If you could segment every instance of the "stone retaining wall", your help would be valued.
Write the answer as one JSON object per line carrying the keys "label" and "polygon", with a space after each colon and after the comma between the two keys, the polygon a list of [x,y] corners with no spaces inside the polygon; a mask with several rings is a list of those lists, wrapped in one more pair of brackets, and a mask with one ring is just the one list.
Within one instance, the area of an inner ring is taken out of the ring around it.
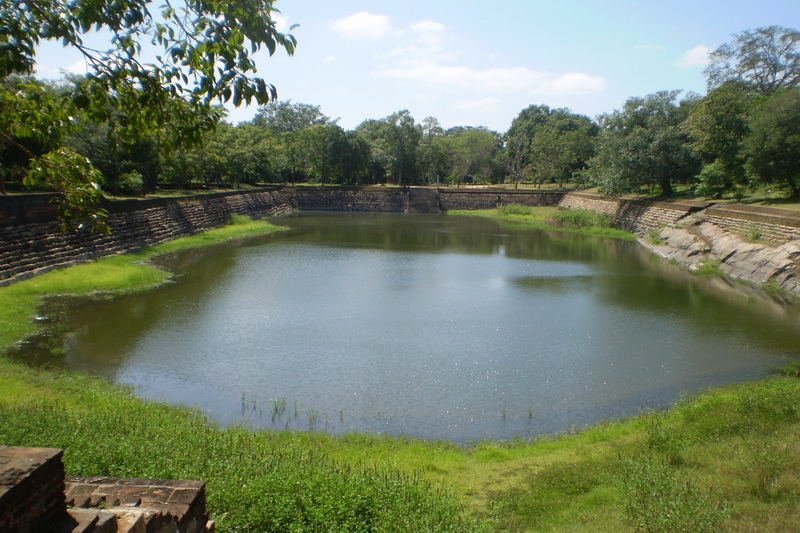
{"label": "stone retaining wall", "polygon": [[562,192],[542,192],[526,190],[491,189],[463,189],[439,189],[441,207],[445,210],[463,210],[492,209],[502,205],[517,204],[532,206],[548,206],[558,204],[566,194]]}
{"label": "stone retaining wall", "polygon": [[86,230],[69,233],[59,231],[59,223],[53,219],[56,210],[36,195],[29,205],[17,200],[12,209],[0,210],[0,220],[30,220],[47,217],[49,221],[43,221],[0,227],[0,283],[19,280],[58,267],[118,253],[129,252],[220,226],[227,222],[233,213],[257,218],[290,210],[291,206],[283,193],[278,190],[264,190],[245,194],[225,193],[177,199],[136,200],[107,203],[103,206],[109,210],[108,223],[111,230],[110,235],[93,234]]}
{"label": "stone retaining wall", "polygon": [[749,240],[756,240],[779,244],[800,239],[800,212],[783,209],[742,205],[714,205],[703,211],[698,217],[703,220],[714,224],[724,229],[735,233]]}
{"label": "stone retaining wall", "polygon": [[293,189],[286,188],[281,191],[287,200],[294,208],[312,211],[342,211],[365,212],[391,212],[400,213],[408,211],[408,189],[400,188],[375,189],[371,188],[304,188]]}
{"label": "stone retaining wall", "polygon": [[672,225],[688,215],[702,211],[708,204],[696,202],[657,202],[636,200],[607,198],[596,194],[580,193],[569,193],[559,202],[559,206],[568,209],[585,209],[609,215],[620,228],[639,234],[646,234],[653,230]]}
{"label": "stone retaining wall", "polygon": [[286,187],[243,192],[222,193],[175,199],[152,199],[108,202],[110,235],[102,236],[83,231],[73,234],[59,232],[51,195],[0,196],[0,286],[55,268],[112,254],[128,252],[222,225],[235,213],[258,218],[287,211],[291,209],[333,211],[430,213],[458,209],[486,209],[508,204],[555,205],[567,209],[585,209],[607,214],[621,227],[641,235],[674,225],[691,215],[743,236],[774,244],[800,239],[800,214],[792,211],[748,206],[718,206],[696,202],[656,202],[627,199],[612,199],[593,194],[481,188],[446,189],[426,188],[335,188],[331,187],[291,188]]}

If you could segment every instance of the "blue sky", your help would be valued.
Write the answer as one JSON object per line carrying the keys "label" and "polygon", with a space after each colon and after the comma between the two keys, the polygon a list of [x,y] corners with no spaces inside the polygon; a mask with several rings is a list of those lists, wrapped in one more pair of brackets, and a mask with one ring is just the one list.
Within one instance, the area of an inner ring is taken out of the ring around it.
{"label": "blue sky", "polygon": [[[627,98],[665,90],[679,89],[705,94],[704,70],[707,52],[732,39],[732,34],[773,24],[800,29],[800,0],[659,0],[495,0],[491,2],[467,0],[277,0],[279,26],[286,32],[291,24],[301,25],[292,31],[299,43],[294,56],[257,54],[258,74],[277,87],[280,99],[315,105],[350,130],[366,119],[383,117],[406,108],[418,122],[428,116],[436,117],[444,127],[481,125],[503,133],[520,111],[532,103],[564,108],[593,117],[620,108]],[[39,55],[38,73],[44,77],[57,77],[57,68],[71,68],[69,55],[50,51]],[[231,109],[229,120],[235,123],[252,117],[256,108]]]}

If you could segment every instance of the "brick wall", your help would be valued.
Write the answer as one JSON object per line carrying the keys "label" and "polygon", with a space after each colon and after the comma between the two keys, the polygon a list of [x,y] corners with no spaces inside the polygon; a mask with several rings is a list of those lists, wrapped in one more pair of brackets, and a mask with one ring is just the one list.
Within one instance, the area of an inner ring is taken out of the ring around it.
{"label": "brick wall", "polygon": [[107,477],[64,477],[63,450],[55,449],[0,446],[0,533],[102,532],[107,533],[213,533],[216,528],[206,509],[205,483],[198,481],[111,478]]}
{"label": "brick wall", "polygon": [[20,448],[0,446],[0,532],[33,533],[48,531],[48,527],[66,517],[66,512],[64,470],[62,460],[63,452],[57,449],[41,448]]}

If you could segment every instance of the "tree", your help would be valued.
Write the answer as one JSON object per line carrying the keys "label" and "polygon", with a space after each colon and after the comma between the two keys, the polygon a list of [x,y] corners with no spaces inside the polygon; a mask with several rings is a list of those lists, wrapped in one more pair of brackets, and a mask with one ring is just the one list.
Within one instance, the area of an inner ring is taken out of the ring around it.
{"label": "tree", "polygon": [[737,185],[745,182],[743,143],[750,131],[749,122],[754,109],[761,97],[747,84],[737,81],[730,81],[711,91],[691,109],[684,126],[690,137],[692,146],[699,154],[705,166],[698,177],[700,181],[697,191],[700,195],[717,196]]}
{"label": "tree", "polygon": [[[71,128],[71,117],[81,116],[92,122],[112,125],[116,141],[128,144],[156,132],[162,147],[201,142],[203,132],[212,130],[220,116],[212,104],[221,102],[266,104],[277,97],[275,87],[254,76],[256,67],[251,55],[265,47],[271,55],[280,47],[293,54],[296,39],[277,31],[273,17],[273,0],[184,0],[177,9],[167,0],[155,15],[151,11],[153,0],[117,0],[113,2],[90,0],[17,1],[0,3],[0,18],[3,22],[0,45],[0,139],[24,150],[19,138],[39,140],[58,139]],[[86,158],[67,148],[59,147],[42,155],[27,153],[32,161],[27,183],[47,183],[66,193],[61,205],[64,217],[91,215],[100,194],[96,181],[101,178]],[[36,62],[36,47],[41,40],[56,40],[82,53],[88,72],[76,89],[68,94],[44,98],[32,86],[21,92],[13,84],[13,75],[32,73]],[[108,31],[111,45],[105,52],[85,46],[83,37],[91,31]],[[146,40],[162,51],[151,61],[144,57],[141,46]]]}
{"label": "tree", "polygon": [[788,88],[779,91],[763,103],[755,114],[751,123],[751,132],[745,142],[745,150],[748,157],[747,166],[751,174],[764,183],[778,182],[788,186],[794,198],[800,197],[800,88]]}
{"label": "tree", "polygon": [[566,109],[552,109],[545,105],[532,105],[519,113],[512,123],[505,137],[507,153],[504,160],[507,169],[517,182],[525,175],[529,175],[540,184],[549,179],[558,180],[561,185],[572,178],[573,173],[584,167],[587,160],[594,154],[594,138],[597,134],[597,126],[586,116],[575,114]]}
{"label": "tree", "polygon": [[680,91],[663,91],[643,97],[628,98],[621,111],[600,116],[599,120],[601,131],[596,155],[588,163],[587,174],[605,194],[616,195],[635,190],[643,186],[659,186],[663,195],[672,195],[673,184],[691,179],[699,169],[700,161],[690,146],[688,136],[681,125],[688,113],[688,104],[676,101]]}
{"label": "tree", "polygon": [[529,147],[529,167],[534,177],[540,184],[548,179],[559,180],[559,186],[563,187],[564,181],[570,181],[574,173],[584,168],[587,162],[594,153],[594,140],[598,131],[597,125],[585,116],[571,113],[566,109],[557,109],[550,115],[531,140]]}
{"label": "tree", "polygon": [[404,177],[412,176],[416,173],[417,152],[422,135],[422,128],[416,124],[413,118],[407,110],[402,110],[381,120],[370,119],[361,123],[356,130],[369,145],[371,154],[373,179],[378,179],[388,174],[392,175],[399,186],[404,184]]}
{"label": "tree", "polygon": [[[62,145],[89,159],[95,168],[100,171],[103,177],[104,188],[114,194],[149,191],[154,190],[159,172],[160,160],[154,136],[140,138],[134,142],[122,145],[111,142],[109,132],[110,128],[108,124],[99,124],[81,120],[74,130],[65,136]],[[139,182],[135,183],[125,179],[133,175],[139,176]]]}
{"label": "tree", "polygon": [[418,168],[423,181],[429,183],[434,182],[437,186],[441,183],[441,179],[446,175],[448,163],[445,145],[445,132],[436,118],[432,117],[426,117],[422,122],[422,137],[419,144],[418,159]]}
{"label": "tree", "polygon": [[717,88],[729,81],[736,80],[748,83],[760,94],[771,95],[781,88],[795,86],[800,82],[800,32],[794,29],[777,26],[769,26],[734,34],[734,41],[722,45],[710,54],[710,63],[705,72],[708,79],[709,89]]}
{"label": "tree", "polygon": [[336,121],[323,114],[318,106],[300,103],[294,104],[290,101],[272,102],[260,108],[251,122],[256,126],[264,127],[276,132],[283,132],[294,131],[316,125],[336,124]]}
{"label": "tree", "polygon": [[450,180],[457,183],[463,183],[468,176],[476,178],[483,182],[488,182],[499,175],[495,163],[497,154],[501,147],[501,142],[498,134],[485,128],[460,127],[448,130],[446,138],[446,151],[450,164]]}

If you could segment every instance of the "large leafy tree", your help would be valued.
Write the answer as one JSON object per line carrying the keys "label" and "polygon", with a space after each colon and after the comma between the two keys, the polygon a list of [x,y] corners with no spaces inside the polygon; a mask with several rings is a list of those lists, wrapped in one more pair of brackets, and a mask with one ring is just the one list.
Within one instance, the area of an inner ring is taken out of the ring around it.
{"label": "large leafy tree", "polygon": [[497,155],[501,147],[501,140],[498,134],[485,128],[463,127],[448,129],[445,144],[450,165],[450,182],[463,183],[468,176],[482,182],[495,181],[500,175],[496,162]]}
{"label": "large leafy tree", "polygon": [[751,121],[751,131],[745,142],[745,150],[748,157],[747,166],[751,174],[760,181],[767,183],[778,183],[788,186],[793,197],[800,197],[800,88],[787,88],[776,93],[762,104]]}
{"label": "large leafy tree", "polygon": [[628,99],[621,110],[599,117],[601,132],[596,155],[588,162],[587,174],[606,194],[615,195],[633,191],[641,187],[659,187],[663,195],[672,195],[673,184],[691,179],[699,171],[700,162],[689,142],[689,138],[682,125],[688,113],[688,104],[677,101],[680,91],[663,91],[643,97],[636,97]]}
{"label": "large leafy tree", "polygon": [[690,137],[692,146],[699,154],[705,166],[699,175],[698,193],[711,196],[718,196],[723,192],[745,182],[746,178],[744,168],[745,157],[743,144],[750,131],[750,118],[759,101],[763,98],[747,84],[737,81],[730,81],[717,88],[712,90],[692,108],[684,126]]}
{"label": "large leafy tree", "polygon": [[322,113],[319,106],[292,102],[288,101],[272,102],[260,108],[252,120],[253,125],[264,127],[277,132],[288,132],[310,127],[314,125],[324,125],[337,123],[336,121]]}
{"label": "large leafy tree", "polygon": [[539,184],[548,179],[558,180],[560,184],[572,177],[574,172],[584,167],[586,162],[594,154],[594,139],[598,131],[597,126],[588,117],[570,112],[568,109],[553,109],[545,105],[532,105],[519,113],[512,123],[505,137],[507,154],[504,159],[507,169],[517,183],[523,175],[531,176]]}
{"label": "large leafy tree", "polygon": [[370,148],[373,179],[379,179],[386,175],[392,176],[398,185],[403,185],[408,179],[416,174],[416,168],[419,144],[422,137],[422,127],[416,124],[414,119],[407,110],[402,110],[380,120],[369,119],[361,123],[356,130],[368,144]]}
{"label": "large leafy tree", "polygon": [[434,117],[429,116],[424,119],[421,124],[422,128],[422,137],[419,144],[418,157],[418,167],[423,183],[434,183],[438,186],[441,182],[442,178],[446,176],[448,169],[448,157],[446,146],[447,140],[445,137],[445,132],[438,120]]}
{"label": "large leafy tree", "polygon": [[800,81],[800,31],[779,26],[769,26],[735,34],[732,42],[724,44],[710,54],[710,63],[705,71],[709,87],[713,89],[733,80],[743,81],[749,84],[758,92],[765,95],[770,95],[783,87],[797,86]]}
{"label": "large leafy tree", "polygon": [[[151,0],[18,0],[0,3],[0,18],[4,27],[0,35],[0,139],[24,151],[23,139],[48,142],[56,148],[43,154],[27,153],[32,161],[27,182],[46,182],[65,193],[61,214],[66,218],[95,214],[94,204],[99,197],[99,174],[85,157],[59,145],[58,139],[71,129],[72,117],[81,116],[92,122],[110,125],[113,142],[132,143],[147,135],[158,133],[162,148],[200,141],[204,132],[214,129],[219,115],[213,103],[228,102],[238,105],[254,101],[263,105],[276,98],[276,88],[257,76],[252,54],[265,47],[272,55],[279,47],[292,54],[296,43],[291,35],[278,32],[273,16],[273,0],[184,0],[178,4],[165,0],[156,4]],[[33,85],[14,77],[34,72],[37,46],[43,40],[56,40],[82,53],[88,72],[74,91],[60,95],[44,94]],[[88,32],[105,32],[110,37],[107,50],[93,49],[83,42]],[[143,52],[143,45],[156,47],[153,58]]]}

